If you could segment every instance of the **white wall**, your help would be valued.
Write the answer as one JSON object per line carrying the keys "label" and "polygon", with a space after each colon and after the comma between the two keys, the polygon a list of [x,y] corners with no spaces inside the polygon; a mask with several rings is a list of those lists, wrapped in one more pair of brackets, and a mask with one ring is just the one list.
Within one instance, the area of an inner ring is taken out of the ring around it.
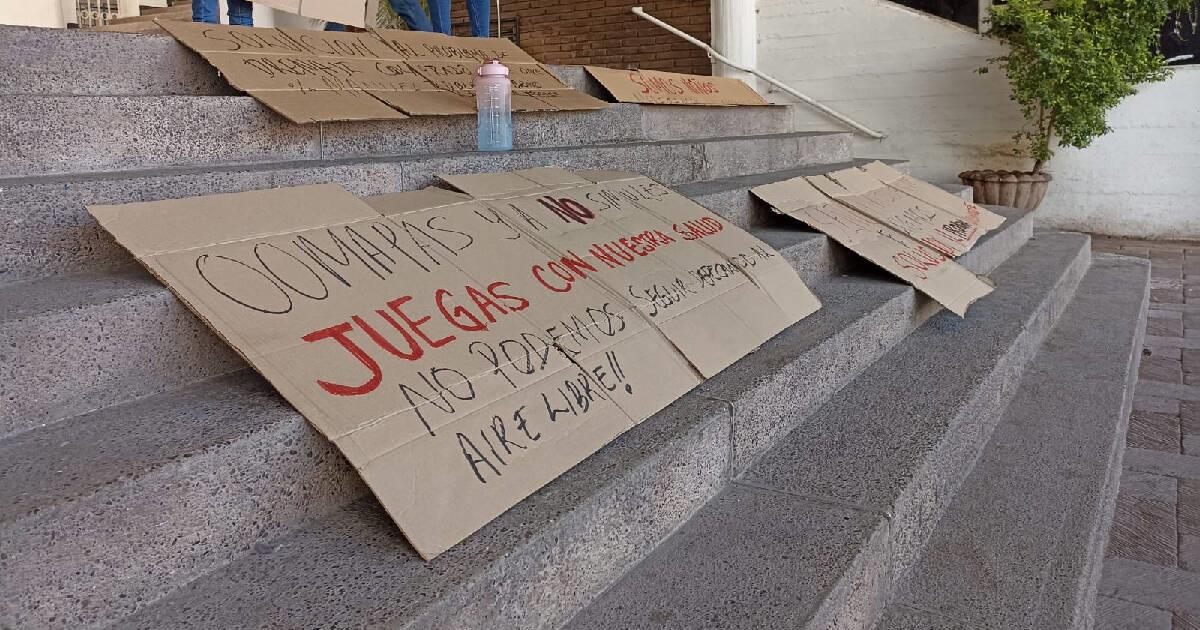
{"label": "white wall", "polygon": [[61,0],[0,0],[0,24],[62,28],[66,26]]}
{"label": "white wall", "polygon": [[[1004,51],[1000,45],[963,26],[882,0],[758,0],[759,68],[864,124],[889,134],[883,142],[857,137],[856,155],[909,159],[913,174],[940,183],[954,182],[959,171],[977,168],[1029,168],[1032,162],[1012,157],[1012,135],[1025,124],[1017,107],[1010,101],[1008,85],[1002,73],[976,74],[974,70]],[[1127,236],[1200,238],[1200,115],[1200,72],[1191,67],[1166,84],[1155,84],[1121,105],[1109,122],[1117,131],[1083,152],[1064,149],[1048,168],[1057,177],[1039,213],[1052,225]],[[810,130],[841,129],[838,123],[806,110],[798,112],[797,127]],[[770,95],[774,102],[790,102],[789,96],[778,93]]]}
{"label": "white wall", "polygon": [[[858,140],[857,153],[865,157],[909,158],[914,174],[938,181],[951,181],[957,172],[986,165],[1005,168],[1022,166],[1011,157],[1011,136],[1022,122],[1019,111],[1008,99],[1007,85],[1001,74],[977,75],[974,70],[1002,52],[1002,46],[962,26],[882,0],[759,0],[759,68],[806,94],[889,136],[884,141]],[[798,123],[802,129],[836,129],[839,124],[803,109]],[[786,95],[776,94],[772,99],[787,103]]]}
{"label": "white wall", "polygon": [[1109,113],[1108,124],[1114,130],[1083,150],[1065,148],[1058,150],[1048,169],[1056,177],[1039,212],[1042,223],[1066,229],[1163,239],[1200,239],[1200,65],[1177,67],[1174,76],[1166,82],[1146,85]]}

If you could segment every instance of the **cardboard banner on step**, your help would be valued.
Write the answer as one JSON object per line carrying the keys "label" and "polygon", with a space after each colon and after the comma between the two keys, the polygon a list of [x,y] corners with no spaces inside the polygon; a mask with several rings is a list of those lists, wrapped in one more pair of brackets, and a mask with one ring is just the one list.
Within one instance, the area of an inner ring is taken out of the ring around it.
{"label": "cardboard banner on step", "polygon": [[402,119],[409,116],[475,114],[474,75],[480,63],[497,58],[509,67],[513,86],[512,105],[514,111],[550,111],[601,109],[608,104],[564,85],[555,75],[511,42],[505,39],[452,37],[438,33],[385,30],[358,33],[246,27],[165,21],[161,26],[216,67],[234,87],[243,91],[295,123],[359,120]]}
{"label": "cardboard banner on step", "polygon": [[615,438],[821,306],[787,262],[770,247],[663,185],[632,173],[577,173],[550,168],[499,174],[445,177],[462,192],[433,188],[360,200],[334,184],[89,208],[98,221],[255,367],[351,461],[423,558],[435,557]]}
{"label": "cardboard banner on step", "polygon": [[592,66],[585,66],[586,70],[619,102],[651,104],[719,106],[735,106],[740,105],[765,106],[771,105],[749,86],[740,80],[733,78],[693,75],[646,70],[624,70]]}
{"label": "cardboard banner on step", "polygon": [[815,176],[799,177],[754,188],[750,191],[780,213],[793,217],[822,232],[925,293],[959,316],[963,316],[971,303],[994,290],[992,284],[952,260],[970,250],[985,233],[1000,226],[1005,218],[931,185],[899,172],[879,161],[856,168],[850,168]]}

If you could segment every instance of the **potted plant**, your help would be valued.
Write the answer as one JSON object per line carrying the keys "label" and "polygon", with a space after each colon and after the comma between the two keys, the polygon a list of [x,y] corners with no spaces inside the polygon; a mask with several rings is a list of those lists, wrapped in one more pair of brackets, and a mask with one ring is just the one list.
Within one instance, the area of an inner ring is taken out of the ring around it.
{"label": "potted plant", "polygon": [[[1170,72],[1158,50],[1159,33],[1171,10],[1186,9],[1192,0],[1011,0],[991,7],[991,34],[1007,45],[1008,54],[988,61],[1007,72],[1012,98],[1021,108],[1028,125],[1014,136],[1016,155],[1034,160],[1031,171],[966,171],[958,175],[965,185],[973,186],[976,202],[1033,210],[1041,203],[1052,176],[1043,169],[1058,145],[1085,149],[1096,138],[1109,132],[1105,114],[1125,97],[1135,93],[1137,84],[1168,79]],[[989,72],[986,66],[977,71],[982,74]]]}

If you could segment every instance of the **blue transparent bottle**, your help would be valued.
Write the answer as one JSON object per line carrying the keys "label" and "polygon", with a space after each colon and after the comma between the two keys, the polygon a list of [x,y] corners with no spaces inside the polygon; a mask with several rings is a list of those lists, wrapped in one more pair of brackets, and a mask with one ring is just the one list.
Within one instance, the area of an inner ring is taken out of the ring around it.
{"label": "blue transparent bottle", "polygon": [[475,84],[477,99],[477,141],[479,151],[507,151],[512,149],[513,133],[512,129],[511,100],[512,83],[508,77],[509,69],[497,60],[490,60],[478,69]]}

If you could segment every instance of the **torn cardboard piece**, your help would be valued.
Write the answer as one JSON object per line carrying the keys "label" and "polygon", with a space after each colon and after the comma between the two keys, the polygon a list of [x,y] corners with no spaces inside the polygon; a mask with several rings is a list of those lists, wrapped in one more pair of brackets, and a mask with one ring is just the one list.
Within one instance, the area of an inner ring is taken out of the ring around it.
{"label": "torn cardboard piece", "polygon": [[478,196],[436,188],[359,200],[334,184],[89,208],[98,221],[257,369],[349,459],[423,558],[434,557],[792,323],[820,307],[817,301],[777,252],[662,185],[633,174],[578,174],[558,169],[535,169],[518,173],[446,178]]}
{"label": "torn cardboard piece", "polygon": [[473,80],[478,65],[488,59],[499,59],[509,66],[513,84],[513,111],[555,111],[605,108],[608,104],[567,87],[551,72],[507,39],[462,38],[433,33],[387,30],[358,33],[246,27],[164,21],[161,26],[219,70],[231,84],[295,123],[359,120],[402,119],[409,116],[471,114],[476,112]]}
{"label": "torn cardboard piece", "polygon": [[[751,192],[778,212],[792,217],[826,234],[841,244],[915,287],[959,316],[964,316],[969,305],[993,290],[991,283],[958,264],[944,253],[823,192],[819,185],[844,193],[847,189],[843,187],[833,188],[832,179],[818,177],[799,177],[753,188]],[[889,217],[902,216],[907,206],[882,204],[870,207],[874,215]]]}
{"label": "torn cardboard piece", "polygon": [[718,106],[765,106],[771,105],[749,86],[736,78],[694,75],[646,70],[624,70],[592,66],[585,66],[586,70],[619,102],[651,104]]}

